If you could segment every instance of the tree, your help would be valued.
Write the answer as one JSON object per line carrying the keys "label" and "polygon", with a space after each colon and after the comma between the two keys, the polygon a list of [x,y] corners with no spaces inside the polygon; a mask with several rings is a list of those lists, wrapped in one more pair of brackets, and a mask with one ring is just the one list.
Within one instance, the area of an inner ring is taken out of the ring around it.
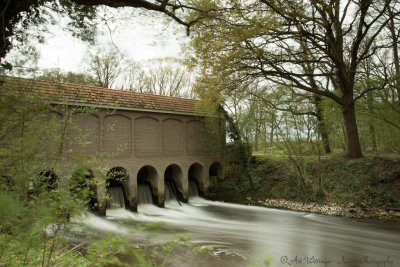
{"label": "tree", "polygon": [[59,0],[55,1],[43,0],[24,0],[18,1],[4,0],[0,2],[0,35],[0,61],[2,68],[11,69],[11,64],[3,60],[12,47],[24,44],[29,43],[31,39],[42,40],[41,33],[46,30],[46,24],[54,22],[53,16],[54,12],[66,15],[70,18],[69,26],[68,28],[72,31],[73,35],[78,36],[84,40],[93,41],[96,28],[94,22],[96,11],[96,7],[79,5],[75,2],[67,0]]}
{"label": "tree", "polygon": [[[82,256],[81,250],[84,243],[72,247],[68,245],[75,230],[70,221],[71,217],[82,215],[91,192],[88,187],[94,183],[88,182],[87,171],[82,169],[75,172],[66,184],[60,181],[61,175],[69,172],[73,164],[67,163],[61,152],[66,138],[66,126],[72,126],[67,114],[71,112],[71,107],[60,105],[56,107],[50,101],[44,100],[42,94],[36,94],[31,83],[23,80],[11,81],[0,77],[0,200],[2,204],[0,208],[0,242],[1,254],[0,265],[5,266],[92,266],[97,263],[105,266],[111,264],[122,265],[117,255],[125,254],[138,255],[142,261],[147,261],[139,250],[133,251],[127,240],[120,237],[91,242]],[[62,112],[64,116],[60,121],[60,115],[50,111]],[[125,248],[121,250],[120,246],[123,241]],[[81,158],[79,164],[86,165]],[[84,181],[83,185],[78,183]]]}
{"label": "tree", "polygon": [[[87,41],[93,41],[96,30],[96,23],[100,23],[96,20],[97,8],[102,5],[114,8],[130,7],[135,8],[141,8],[162,13],[183,25],[189,28],[196,20],[185,22],[182,17],[183,10],[191,9],[190,5],[176,1],[165,0],[161,1],[131,0],[50,0],[20,0],[16,1],[10,0],[2,0],[0,3],[0,63],[3,68],[11,69],[11,64],[3,60],[12,47],[22,43],[26,43],[32,38],[32,34],[37,33],[34,38],[41,39],[40,33],[45,29],[47,23],[54,21],[53,12],[69,16],[70,20],[68,29],[72,32],[74,36],[79,37]],[[32,29],[33,26],[37,28],[31,32],[26,29]]]}
{"label": "tree", "polygon": [[395,89],[397,93],[397,99],[399,108],[400,106],[400,54],[399,50],[400,42],[400,30],[399,32],[400,21],[397,15],[399,14],[399,9],[395,10],[395,9],[389,6],[387,10],[387,15],[389,19],[389,23],[388,26],[390,33],[390,37],[392,41],[391,47],[392,47],[393,62],[394,72],[393,86]]}
{"label": "tree", "polygon": [[125,83],[124,88],[138,92],[179,97],[193,98],[192,85],[192,76],[188,69],[178,60],[173,58],[161,58],[142,63],[143,64],[135,63],[131,63],[127,69],[127,73],[125,73]]}
{"label": "tree", "polygon": [[95,78],[96,82],[96,85],[108,88],[111,88],[117,79],[121,74],[124,70],[123,61],[123,57],[119,52],[114,49],[102,51],[99,49],[89,55],[89,72],[91,72]]}
{"label": "tree", "polygon": [[[340,106],[346,130],[347,150],[348,158],[358,158],[362,156],[354,104],[369,91],[383,88],[389,80],[387,76],[377,77],[381,82],[378,88],[369,88],[356,94],[354,88],[356,81],[366,75],[360,71],[360,63],[371,60],[378,50],[384,49],[390,45],[387,40],[379,38],[392,18],[399,13],[388,14],[388,8],[399,4],[396,0],[378,1],[371,0],[345,1],[336,0],[328,1],[282,1],[262,0],[246,2],[228,1],[221,2],[215,1],[199,2],[199,8],[205,5],[211,6],[216,11],[208,13],[209,17],[191,28],[194,34],[192,43],[196,54],[195,60],[202,66],[206,75],[220,77],[235,75],[246,81],[251,80],[260,82],[267,86],[275,84],[289,86],[299,93],[309,93],[330,99]],[[328,80],[331,87],[325,89]]]}
{"label": "tree", "polygon": [[58,82],[73,83],[77,84],[90,85],[96,85],[97,83],[96,79],[92,76],[88,74],[84,73],[66,72],[61,72],[61,71],[57,69],[58,70],[46,70],[42,72],[44,73],[40,75],[35,77],[36,79],[41,80],[46,80]]}

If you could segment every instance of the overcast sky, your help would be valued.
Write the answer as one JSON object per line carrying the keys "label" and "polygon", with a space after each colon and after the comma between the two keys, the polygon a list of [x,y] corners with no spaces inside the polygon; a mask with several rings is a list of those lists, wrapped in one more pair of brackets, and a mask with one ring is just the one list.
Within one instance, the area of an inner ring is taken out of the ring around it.
{"label": "overcast sky", "polygon": [[[100,34],[97,42],[99,46],[110,46],[113,42],[121,52],[127,55],[128,59],[138,61],[143,61],[149,59],[164,57],[179,57],[181,53],[180,43],[188,39],[185,35],[185,29],[181,26],[167,18],[163,18],[158,14],[148,14],[144,15],[135,11],[133,15],[131,10],[127,10],[123,17],[120,10],[111,10],[111,12],[107,12],[108,18],[126,18],[124,19],[112,21],[99,27]],[[61,21],[58,25],[50,26],[50,32],[46,36],[45,42],[39,45],[40,57],[38,62],[39,68],[54,69],[58,68],[65,71],[70,71],[79,72],[85,70],[84,60],[86,56],[93,48],[86,43],[74,37],[68,32],[62,29],[65,23]],[[108,27],[108,25],[112,32],[111,36]]]}

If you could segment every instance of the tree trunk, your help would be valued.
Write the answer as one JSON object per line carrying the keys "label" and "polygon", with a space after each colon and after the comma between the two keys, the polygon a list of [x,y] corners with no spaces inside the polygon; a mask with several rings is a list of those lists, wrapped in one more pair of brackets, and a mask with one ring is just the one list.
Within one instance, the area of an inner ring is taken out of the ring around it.
{"label": "tree trunk", "polygon": [[254,149],[255,151],[259,151],[259,135],[260,131],[258,125],[258,123],[256,123],[255,128],[254,144]]}
{"label": "tree trunk", "polygon": [[397,99],[399,107],[400,105],[400,64],[398,46],[398,37],[394,20],[394,15],[392,10],[390,6],[388,6],[388,13],[390,17],[389,28],[393,42],[392,46],[393,52],[394,63],[395,71],[395,75],[396,79],[394,83],[397,93]]}
{"label": "tree trunk", "polygon": [[[370,138],[372,149],[373,152],[376,152],[377,150],[376,132],[374,123],[372,122],[374,121],[369,120],[368,122],[368,126]],[[367,103],[368,111],[370,114],[374,114],[374,105],[373,100],[374,102],[373,96],[371,92],[370,92],[368,93],[367,94]]]}
{"label": "tree trunk", "polygon": [[375,126],[371,123],[370,122],[368,129],[369,127],[369,133],[371,142],[372,150],[373,152],[377,152],[377,148],[376,133]]}
{"label": "tree trunk", "polygon": [[349,103],[345,103],[343,104],[342,105],[342,109],[345,126],[346,131],[347,149],[347,156],[349,159],[353,159],[362,158],[363,156],[359,139],[358,129],[357,127],[355,109],[355,104],[353,103],[347,104]]}
{"label": "tree trunk", "polygon": [[325,123],[324,118],[321,107],[321,103],[322,99],[321,96],[315,95],[314,94],[314,98],[316,110],[316,114],[318,126],[318,131],[321,137],[322,142],[323,144],[324,150],[326,154],[330,154],[331,153],[331,149],[329,141],[329,138]]}

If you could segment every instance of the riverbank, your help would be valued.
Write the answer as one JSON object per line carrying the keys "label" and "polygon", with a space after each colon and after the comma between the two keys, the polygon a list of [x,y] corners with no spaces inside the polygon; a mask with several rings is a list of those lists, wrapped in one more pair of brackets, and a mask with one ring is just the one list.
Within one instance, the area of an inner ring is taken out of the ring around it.
{"label": "riverbank", "polygon": [[346,206],[339,205],[335,203],[328,204],[310,203],[303,203],[294,201],[290,201],[279,199],[267,199],[263,201],[258,200],[256,204],[262,206],[272,208],[285,209],[304,212],[321,214],[334,216],[338,216],[350,218],[363,219],[370,219],[393,220],[400,221],[400,209],[394,208],[383,208],[363,206],[358,206],[352,203]]}
{"label": "riverbank", "polygon": [[[299,186],[299,176],[292,164],[289,160],[273,160],[266,158],[256,158],[249,168],[250,179],[235,180],[228,176],[214,183],[214,187],[210,195],[210,199],[249,205],[254,205],[281,209],[361,219],[400,220],[400,157],[392,158],[375,157],[351,161],[340,158],[325,159],[316,161],[302,162],[303,177],[305,186]],[[252,184],[248,183],[251,179]]]}
{"label": "riverbank", "polygon": [[343,205],[335,203],[328,203],[304,202],[281,199],[266,199],[262,200],[253,198],[249,196],[245,198],[232,198],[229,193],[227,194],[216,194],[212,195],[211,199],[215,200],[240,204],[257,206],[303,212],[343,217],[357,219],[374,219],[396,221],[400,221],[400,208],[392,207],[371,207],[350,203],[347,205]]}

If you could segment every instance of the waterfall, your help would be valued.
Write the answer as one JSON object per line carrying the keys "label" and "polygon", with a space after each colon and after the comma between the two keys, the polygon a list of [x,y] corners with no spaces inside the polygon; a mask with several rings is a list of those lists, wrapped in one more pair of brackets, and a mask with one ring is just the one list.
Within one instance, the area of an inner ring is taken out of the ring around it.
{"label": "waterfall", "polygon": [[166,201],[175,199],[178,203],[180,205],[182,205],[178,193],[178,189],[174,181],[170,179],[167,179],[165,182],[165,199]]}
{"label": "waterfall", "polygon": [[189,197],[195,197],[199,196],[197,184],[195,180],[193,179],[189,179]]}
{"label": "waterfall", "polygon": [[125,208],[125,202],[124,197],[123,190],[121,186],[113,186],[107,188],[107,198],[106,207],[107,209],[118,208]]}
{"label": "waterfall", "polygon": [[151,186],[147,183],[143,184],[138,184],[138,204],[151,204],[153,203],[151,187],[149,187]]}
{"label": "waterfall", "polygon": [[172,190],[170,183],[166,182],[164,190],[165,190],[165,199],[166,201],[174,199],[175,197]]}

